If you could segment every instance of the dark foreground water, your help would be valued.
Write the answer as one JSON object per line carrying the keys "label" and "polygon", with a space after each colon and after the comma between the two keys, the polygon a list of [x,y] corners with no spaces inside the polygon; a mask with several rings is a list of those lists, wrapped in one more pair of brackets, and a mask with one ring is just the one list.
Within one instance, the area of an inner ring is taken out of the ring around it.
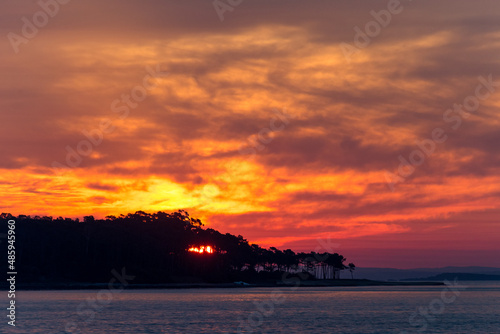
{"label": "dark foreground water", "polygon": [[[17,296],[16,328],[8,326],[7,310],[4,308],[0,333],[214,333],[423,333],[500,333],[500,282],[458,282],[459,287],[346,287],[324,288],[248,288],[185,290],[81,291],[35,291],[19,292]],[[7,307],[5,295],[3,305]]]}

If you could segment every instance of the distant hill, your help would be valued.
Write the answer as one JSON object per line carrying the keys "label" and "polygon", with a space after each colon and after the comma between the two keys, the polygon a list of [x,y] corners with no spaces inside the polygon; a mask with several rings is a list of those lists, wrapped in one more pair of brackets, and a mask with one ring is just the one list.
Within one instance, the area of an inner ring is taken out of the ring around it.
{"label": "distant hill", "polygon": [[394,280],[402,280],[419,278],[425,278],[445,273],[458,273],[469,274],[492,275],[500,275],[500,268],[490,267],[469,266],[467,267],[453,267],[432,268],[399,269],[391,268],[369,268],[357,267],[354,273],[354,277],[360,279],[383,280],[381,281]]}
{"label": "distant hill", "polygon": [[469,273],[443,273],[441,274],[424,278],[418,278],[402,279],[402,281],[442,281],[447,280],[452,281],[456,279],[460,281],[493,281],[500,280],[500,275],[473,274]]}

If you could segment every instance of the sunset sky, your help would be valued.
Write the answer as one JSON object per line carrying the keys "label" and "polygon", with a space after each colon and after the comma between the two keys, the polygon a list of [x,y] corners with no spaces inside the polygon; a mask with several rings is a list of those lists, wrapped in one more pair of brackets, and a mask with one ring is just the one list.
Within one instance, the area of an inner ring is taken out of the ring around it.
{"label": "sunset sky", "polygon": [[[4,0],[0,5],[0,186],[0,212],[71,217],[118,215],[140,210],[151,212],[184,209],[210,227],[225,233],[240,234],[253,243],[298,251],[323,250],[328,243],[358,266],[398,268],[477,265],[500,266],[500,2],[493,0],[396,1],[254,0],[213,2],[204,0],[71,0],[45,0],[47,15],[37,1]],[[412,168],[400,168],[401,159],[423,162]],[[415,153],[421,142],[427,143],[428,154]]]}

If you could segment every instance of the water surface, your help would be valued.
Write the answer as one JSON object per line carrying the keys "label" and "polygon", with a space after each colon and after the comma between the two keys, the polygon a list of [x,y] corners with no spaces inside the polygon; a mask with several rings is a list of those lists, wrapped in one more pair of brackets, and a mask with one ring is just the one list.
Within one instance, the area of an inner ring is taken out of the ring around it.
{"label": "water surface", "polygon": [[105,290],[63,291],[20,291],[17,296],[17,325],[15,329],[6,325],[7,321],[5,316],[0,332],[11,333],[168,333],[366,333],[468,333],[500,333],[500,282],[458,282],[467,289],[460,288],[455,293],[444,287],[339,287],[317,288],[244,288],[222,289],[158,290],[128,290],[111,293]]}

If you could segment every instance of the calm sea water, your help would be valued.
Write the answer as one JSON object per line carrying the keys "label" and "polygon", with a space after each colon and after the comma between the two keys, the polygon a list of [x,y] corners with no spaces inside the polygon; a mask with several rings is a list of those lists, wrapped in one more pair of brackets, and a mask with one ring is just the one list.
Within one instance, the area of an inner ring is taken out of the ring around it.
{"label": "calm sea water", "polygon": [[458,282],[467,288],[454,291],[444,287],[347,287],[325,288],[255,288],[176,290],[139,290],[116,292],[111,294],[107,291],[33,291],[19,292],[17,296],[17,327],[7,326],[7,318],[3,314],[0,332],[5,333],[172,333],[375,333],[468,333],[500,333],[500,282]]}

